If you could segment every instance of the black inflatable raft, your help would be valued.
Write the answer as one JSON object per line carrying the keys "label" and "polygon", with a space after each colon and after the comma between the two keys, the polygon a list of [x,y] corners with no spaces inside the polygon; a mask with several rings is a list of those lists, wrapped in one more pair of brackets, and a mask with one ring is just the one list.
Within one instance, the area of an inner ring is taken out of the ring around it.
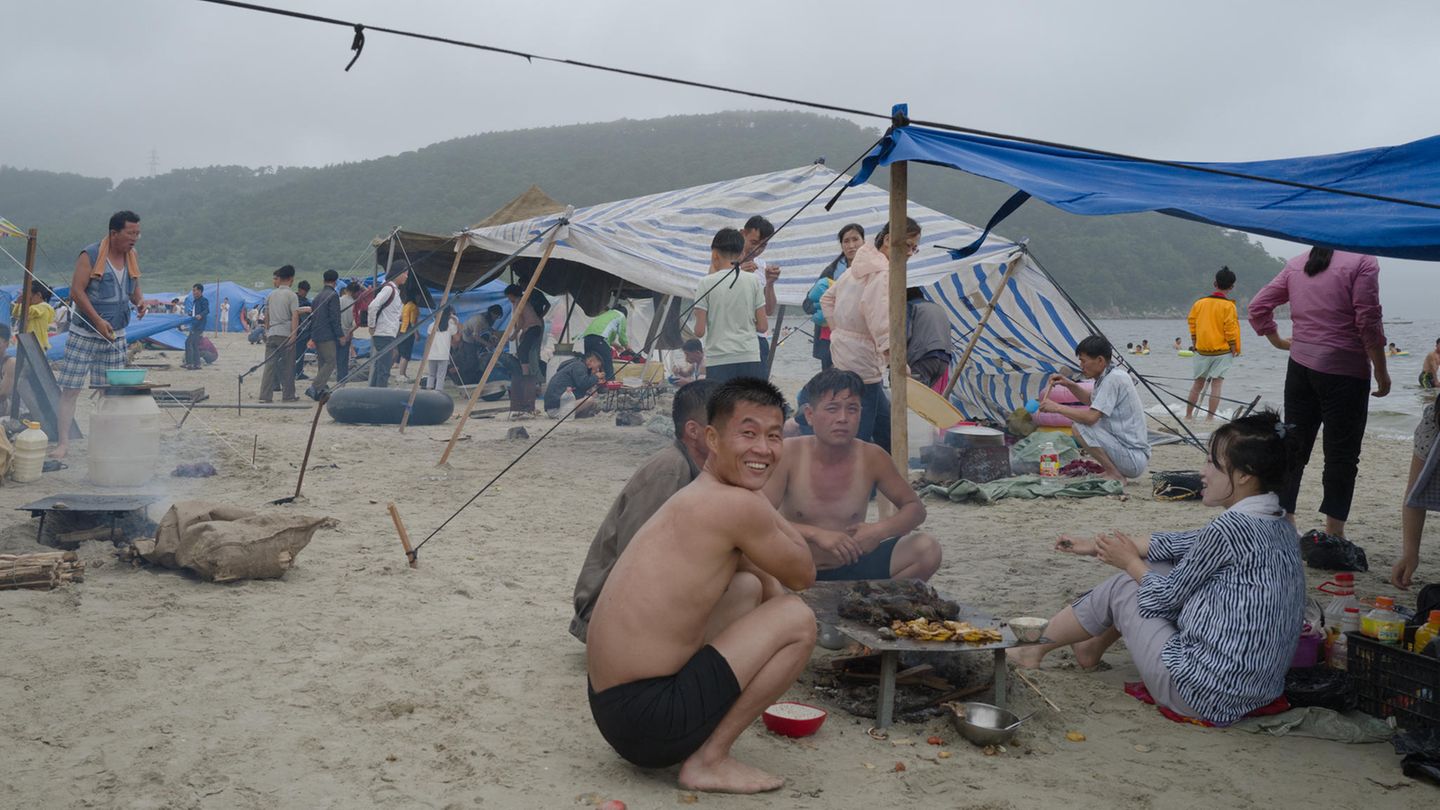
{"label": "black inflatable raft", "polygon": [[[410,388],[390,388],[348,387],[333,391],[326,406],[327,413],[338,422],[360,424],[400,424],[410,395]],[[421,389],[416,395],[408,425],[431,425],[443,423],[450,418],[454,410],[454,401],[445,393]]]}

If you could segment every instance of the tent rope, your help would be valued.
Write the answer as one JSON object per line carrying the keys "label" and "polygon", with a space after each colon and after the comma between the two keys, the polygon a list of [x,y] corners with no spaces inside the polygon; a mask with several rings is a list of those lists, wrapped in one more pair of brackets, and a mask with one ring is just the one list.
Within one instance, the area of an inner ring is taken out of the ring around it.
{"label": "tent rope", "polygon": [[[894,121],[893,115],[749,90],[577,60],[547,56],[524,51],[400,29],[361,24],[335,18],[231,0],[196,0],[203,3],[226,6],[257,13],[268,14],[343,27],[354,31],[351,48],[356,52],[346,70],[354,64],[364,43],[363,30],[385,33],[401,37],[523,58],[530,62],[539,61],[776,102],[865,118]],[[1080,152],[1090,155],[1246,180],[1311,191],[1436,210],[1440,210],[1440,204],[1280,179],[1197,164],[1163,160],[1027,137],[1011,135],[936,121],[908,120],[908,124],[1021,143]]]}

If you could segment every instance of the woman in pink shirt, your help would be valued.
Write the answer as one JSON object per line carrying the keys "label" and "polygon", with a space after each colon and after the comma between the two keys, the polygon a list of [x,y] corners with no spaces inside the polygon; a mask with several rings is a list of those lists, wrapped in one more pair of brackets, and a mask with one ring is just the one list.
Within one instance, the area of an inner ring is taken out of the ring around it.
{"label": "woman in pink shirt", "polygon": [[[1292,444],[1298,455],[1289,466],[1289,480],[1280,495],[1280,503],[1293,523],[1300,481],[1320,428],[1324,424],[1321,513],[1326,515],[1325,533],[1343,538],[1353,496],[1362,441],[1368,414],[1368,396],[1385,397],[1390,389],[1378,288],[1379,265],[1373,256],[1316,248],[1287,262],[1282,271],[1253,298],[1248,309],[1251,327],[1276,347],[1290,352],[1284,395],[1284,416],[1301,439]],[[1276,306],[1289,302],[1293,337],[1280,338],[1273,315]],[[1369,390],[1372,372],[1376,390]]]}

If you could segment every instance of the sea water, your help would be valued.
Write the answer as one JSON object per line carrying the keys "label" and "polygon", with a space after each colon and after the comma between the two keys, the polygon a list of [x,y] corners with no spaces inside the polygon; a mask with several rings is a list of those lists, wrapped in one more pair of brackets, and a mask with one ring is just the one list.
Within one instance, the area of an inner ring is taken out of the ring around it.
{"label": "sea water", "polygon": [[[1166,407],[1183,418],[1186,397],[1192,382],[1192,359],[1177,356],[1172,344],[1177,336],[1188,346],[1188,328],[1185,318],[1165,319],[1103,319],[1096,324],[1137,371],[1146,376],[1155,388],[1153,392],[1142,385],[1139,390],[1148,412],[1169,424]],[[1416,320],[1410,323],[1387,323],[1384,327],[1387,340],[1411,352],[1410,356],[1386,358],[1393,388],[1387,398],[1370,398],[1367,432],[1381,437],[1409,439],[1426,403],[1434,399],[1434,392],[1422,392],[1416,380],[1425,355],[1440,337],[1440,321]],[[1242,355],[1236,359],[1224,382],[1222,395],[1221,412],[1227,414],[1260,396],[1259,408],[1283,409],[1283,384],[1289,356],[1258,335],[1242,320]],[[792,403],[799,387],[819,370],[819,361],[811,357],[811,338],[798,332],[784,340],[779,349],[772,376]],[[1125,343],[1137,343],[1149,339],[1151,355],[1125,355]],[[807,318],[797,318],[799,308],[787,308],[786,328],[798,322],[808,333],[813,325]],[[930,429],[916,418],[911,420],[911,436]],[[1289,320],[1276,320],[1280,335],[1291,335]],[[1208,407],[1208,395],[1201,405]]]}

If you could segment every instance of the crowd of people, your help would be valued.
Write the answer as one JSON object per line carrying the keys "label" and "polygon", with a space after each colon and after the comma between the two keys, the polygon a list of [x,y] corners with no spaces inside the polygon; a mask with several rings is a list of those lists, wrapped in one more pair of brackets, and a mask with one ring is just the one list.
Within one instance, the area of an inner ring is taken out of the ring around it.
{"label": "crowd of people", "polygon": [[[818,638],[815,615],[796,594],[823,580],[931,579],[945,564],[941,539],[923,530],[928,511],[889,456],[890,403],[883,384],[892,351],[904,351],[907,373],[943,394],[953,361],[946,313],[914,290],[907,295],[907,346],[890,346],[888,275],[917,252],[922,228],[910,219],[902,235],[848,223],[838,234],[840,253],[806,297],[820,369],[797,396],[799,435],[786,435],[789,404],[767,379],[780,266],[761,257],[775,228],[761,216],[722,230],[712,237],[709,272],[696,287],[692,337],[665,363],[665,378],[676,387],[671,412],[674,440],[634,472],[599,525],[577,579],[570,631],[587,646],[588,696],[596,726],[621,757],[643,767],[680,766],[679,780],[687,789],[753,792],[777,789],[784,780],[731,757],[734,740],[799,677]],[[1391,391],[1374,257],[1315,248],[1291,260],[1250,302],[1248,320],[1255,333],[1289,355],[1282,412],[1248,413],[1212,431],[1201,473],[1204,504],[1224,511],[1204,527],[1134,537],[1117,533],[1059,535],[1057,552],[1095,557],[1118,571],[1054,615],[1044,644],[1013,651],[1017,666],[1038,667],[1051,650],[1068,645],[1086,667],[1122,638],[1154,699],[1174,713],[1226,725],[1280,696],[1303,614],[1305,587],[1296,527],[1301,477],[1323,427],[1322,512],[1327,534],[1345,536],[1370,398]],[[369,290],[326,271],[316,295],[288,264],[272,273],[273,290],[253,313],[267,352],[259,399],[293,401],[305,367],[296,354],[313,346],[318,366],[306,394],[319,399],[334,379],[346,379],[356,331],[367,328],[372,342],[369,385],[387,387],[396,361],[405,377],[422,317],[407,266],[397,266]],[[574,356],[542,358],[548,300],[513,284],[506,289],[512,329],[498,304],[461,321],[448,306],[436,311],[421,374],[439,391],[450,371],[505,351],[513,416],[559,415],[572,394],[579,417],[599,410],[592,393],[618,376],[614,360],[630,349],[625,305],[616,301],[585,327]],[[137,253],[139,216],[117,211],[104,238],[80,251],[71,282],[73,318],[59,370],[61,424],[70,423],[79,391],[125,363],[125,326],[145,312]],[[1139,392],[1106,337],[1089,334],[1074,347],[1078,377],[1056,372],[1046,383],[1068,401],[1042,397],[1036,410],[1070,420],[1075,440],[1109,477],[1123,481],[1143,475],[1151,454]],[[1195,370],[1188,417],[1208,386],[1213,420],[1226,372],[1241,350],[1234,273],[1223,267],[1188,317]],[[1417,570],[1425,507],[1404,506],[1402,551],[1390,581],[1408,589]],[[1432,401],[1416,431],[1408,492],[1433,454],[1440,424]],[[26,302],[26,329],[42,340],[54,316],[43,295]],[[202,334],[212,313],[198,283],[187,311],[190,336]],[[13,360],[0,367],[0,398],[14,393]],[[1289,305],[1292,335],[1280,336],[1273,313]],[[1433,379],[1440,361],[1439,340],[1420,373]],[[185,366],[198,367],[199,342],[186,341]],[[61,433],[54,455],[64,457],[69,436]]]}

